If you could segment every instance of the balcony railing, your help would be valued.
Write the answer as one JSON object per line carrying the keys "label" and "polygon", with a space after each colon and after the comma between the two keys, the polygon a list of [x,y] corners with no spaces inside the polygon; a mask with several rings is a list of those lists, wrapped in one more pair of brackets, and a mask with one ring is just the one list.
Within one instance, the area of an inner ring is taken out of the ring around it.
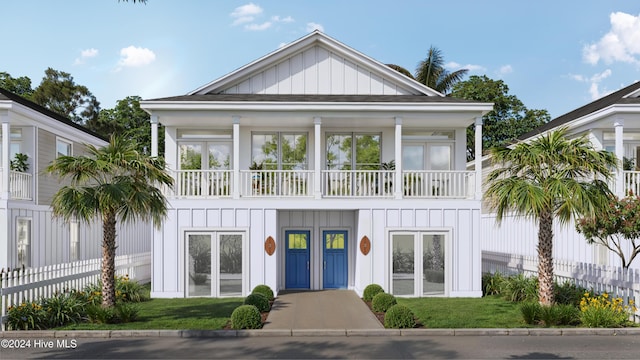
{"label": "balcony railing", "polygon": [[[9,190],[10,198],[14,200],[33,200],[32,188],[33,190],[33,179],[31,174],[27,173],[20,172],[14,171],[9,171]],[[2,174],[2,169],[0,169],[0,185],[3,179]]]}
{"label": "balcony railing", "polygon": [[[321,191],[323,198],[395,198],[397,186],[395,170],[321,170]],[[314,170],[240,170],[238,195],[242,197],[314,197]],[[475,171],[430,171],[416,170],[402,172],[403,181],[399,190],[403,198],[472,198],[475,193]],[[167,192],[167,196],[181,198],[222,197],[233,197],[233,170],[180,170],[174,172],[175,183],[173,192]]]}
{"label": "balcony railing", "polygon": [[[624,194],[628,194],[631,193],[635,195],[640,195],[640,171],[624,171]],[[615,180],[613,180],[613,186],[609,185],[613,189],[615,189]]]}
{"label": "balcony railing", "polygon": [[241,182],[241,195],[247,197],[305,197],[312,196],[313,190],[313,170],[240,170]]}

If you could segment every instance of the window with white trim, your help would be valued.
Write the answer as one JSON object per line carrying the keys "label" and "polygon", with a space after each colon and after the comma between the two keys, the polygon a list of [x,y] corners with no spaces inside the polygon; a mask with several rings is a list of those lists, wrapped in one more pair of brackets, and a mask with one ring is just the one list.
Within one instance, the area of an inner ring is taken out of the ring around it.
{"label": "window with white trim", "polygon": [[78,220],[72,220],[69,224],[70,238],[69,236],[70,241],[69,248],[69,261],[76,261],[80,259],[80,237],[79,230],[80,228]]}
{"label": "window with white trim", "polygon": [[305,170],[308,168],[307,143],[307,133],[261,132],[252,133],[252,161],[257,164],[262,164],[264,170]]}
{"label": "window with white trim", "polygon": [[[10,160],[14,160],[16,153],[21,153],[22,137],[22,128],[11,128],[10,133]],[[2,132],[0,128],[0,145],[2,142]],[[0,146],[0,160],[2,157],[2,146]]]}
{"label": "window with white trim", "polygon": [[32,231],[31,226],[31,218],[24,218],[20,217],[16,219],[16,229],[17,251],[17,263],[18,267],[31,267],[31,246],[32,242],[31,235]]}
{"label": "window with white trim", "polygon": [[73,153],[72,148],[72,142],[69,141],[61,138],[56,138],[56,158],[63,156],[72,156]]}

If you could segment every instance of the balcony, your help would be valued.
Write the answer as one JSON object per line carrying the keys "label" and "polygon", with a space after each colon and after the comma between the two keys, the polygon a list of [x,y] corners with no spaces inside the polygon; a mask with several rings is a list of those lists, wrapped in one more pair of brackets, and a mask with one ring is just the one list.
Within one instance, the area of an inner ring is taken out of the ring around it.
{"label": "balcony", "polygon": [[[33,200],[32,188],[33,190],[33,182],[32,175],[28,173],[19,172],[15,171],[9,171],[9,189],[10,199],[15,200]],[[0,169],[0,186],[3,178],[2,174],[4,170]]]}
{"label": "balcony", "polygon": [[[238,196],[244,198],[314,198],[314,170],[239,170]],[[397,187],[395,170],[322,170],[320,174],[321,184],[320,189],[322,198],[395,198]],[[438,171],[412,170],[402,172],[403,181],[400,193],[403,198],[469,199],[475,196],[475,171]],[[231,170],[179,170],[173,172],[175,183],[173,191],[164,191],[169,198],[233,198],[234,172]]]}

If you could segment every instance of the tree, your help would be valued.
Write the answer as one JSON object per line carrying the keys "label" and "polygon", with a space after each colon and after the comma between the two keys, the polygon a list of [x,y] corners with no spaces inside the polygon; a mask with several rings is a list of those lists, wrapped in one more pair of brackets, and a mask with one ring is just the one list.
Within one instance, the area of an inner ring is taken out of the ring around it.
{"label": "tree", "polygon": [[452,72],[445,69],[444,57],[440,49],[433,46],[431,46],[428,51],[426,58],[420,62],[416,70],[415,79],[419,82],[435,90],[444,94],[448,94],[455,84],[461,81],[463,77],[467,74],[468,69],[462,69]]}
{"label": "tree", "polygon": [[97,118],[100,110],[99,103],[93,94],[84,86],[76,84],[72,76],[68,73],[48,68],[45,72],[45,76],[40,84],[34,91],[30,100],[50,110],[68,118],[79,124],[84,125],[88,122],[95,121]]}
{"label": "tree", "polygon": [[[640,245],[637,241],[640,236],[640,197],[630,195],[622,199],[615,197],[611,199],[608,206],[600,210],[593,216],[579,219],[576,225],[577,232],[584,234],[587,242],[591,244],[596,243],[605,247],[616,254],[621,260],[623,268],[628,268],[633,260],[640,252]],[[625,247],[622,240],[628,240],[630,246],[629,255],[625,254]]]}
{"label": "tree", "polygon": [[561,224],[565,224],[574,216],[593,216],[608,203],[611,193],[606,183],[612,176],[610,169],[616,168],[617,162],[615,155],[604,150],[596,151],[585,136],[572,139],[567,138],[567,129],[563,128],[536,138],[529,142],[518,143],[513,148],[503,147],[491,148],[492,162],[497,166],[488,175],[488,188],[485,194],[490,206],[497,211],[497,222],[500,223],[505,214],[512,211],[516,214],[537,221],[539,226],[538,241],[538,258],[539,302],[544,305],[550,305],[554,303],[553,282],[553,224],[556,217]]}
{"label": "tree", "polygon": [[[494,103],[494,107],[492,111],[483,116],[483,149],[489,149],[494,147],[506,145],[520,136],[536,128],[550,120],[550,114],[545,110],[539,110],[529,109],[514,95],[509,94],[509,87],[501,80],[493,80],[484,75],[479,77],[474,75],[467,80],[455,84],[450,95],[457,98]],[[475,148],[474,125],[467,128],[467,160],[473,160],[475,156]]]}
{"label": "tree", "polygon": [[[150,115],[140,108],[140,102],[142,98],[138,96],[129,96],[124,99],[118,101],[113,109],[105,109],[101,110],[98,117],[86,123],[86,127],[104,136],[110,136],[110,134],[119,134],[132,141],[136,142],[139,146],[138,150],[146,154],[150,154],[151,148],[151,130]],[[158,136],[158,148],[160,157],[164,155],[164,132],[162,127],[159,127]]]}
{"label": "tree", "polygon": [[415,80],[415,77],[405,68],[395,64],[386,64],[387,66],[396,71],[410,78]]}
{"label": "tree", "polygon": [[49,173],[70,180],[70,185],[62,187],[54,196],[52,200],[53,214],[67,221],[73,218],[89,223],[100,217],[103,228],[102,257],[102,307],[113,307],[115,303],[115,277],[116,221],[129,222],[139,220],[151,220],[159,227],[167,212],[166,199],[157,185],[172,186],[173,180],[165,169],[165,164],[162,158],[146,156],[137,151],[137,145],[133,142],[114,135],[107,146],[100,148],[85,143],[87,155],[58,157],[45,169]]}
{"label": "tree", "polygon": [[0,72],[0,88],[5,89],[28,99],[30,98],[34,91],[31,86],[31,79],[25,76],[17,78],[13,78],[9,73],[5,72]]}

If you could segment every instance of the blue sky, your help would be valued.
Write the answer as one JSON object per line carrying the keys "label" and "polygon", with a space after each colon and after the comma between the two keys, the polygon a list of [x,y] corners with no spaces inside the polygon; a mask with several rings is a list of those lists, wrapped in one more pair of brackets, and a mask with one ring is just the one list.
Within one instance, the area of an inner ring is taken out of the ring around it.
{"label": "blue sky", "polygon": [[413,71],[432,44],[441,49],[450,69],[469,68],[471,75],[486,75],[491,78],[504,80],[514,94],[529,108],[546,109],[556,117],[640,79],[640,2],[636,0],[583,0],[493,1],[457,0],[443,1],[409,0],[384,1],[372,0],[253,0],[249,1],[151,0],[145,5],[106,0],[30,0],[4,2],[1,24],[4,31],[0,56],[0,70],[15,76],[29,76],[35,87],[41,80],[47,67],[71,73],[77,84],[86,85],[101,103],[101,108],[112,108],[117,100],[133,95],[151,98],[184,94],[319,28],[330,36],[384,63],[394,63]]}

